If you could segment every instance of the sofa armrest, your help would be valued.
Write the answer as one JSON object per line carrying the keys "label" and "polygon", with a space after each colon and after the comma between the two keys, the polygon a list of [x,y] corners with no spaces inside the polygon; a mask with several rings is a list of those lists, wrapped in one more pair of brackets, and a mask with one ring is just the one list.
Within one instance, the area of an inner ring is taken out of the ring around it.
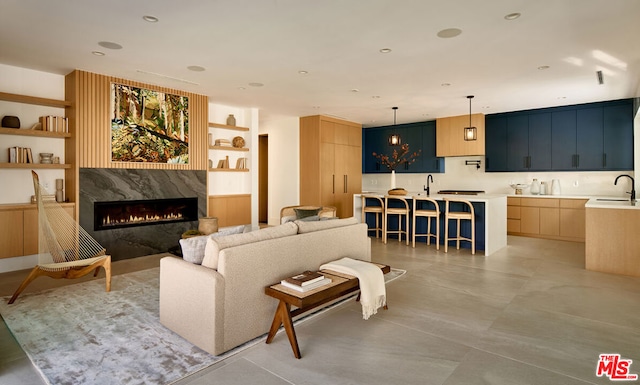
{"label": "sofa armrest", "polygon": [[163,257],[160,262],[160,322],[165,326],[200,348],[212,354],[217,355],[223,352],[224,288],[224,279],[217,271],[198,265],[193,264],[176,257]]}

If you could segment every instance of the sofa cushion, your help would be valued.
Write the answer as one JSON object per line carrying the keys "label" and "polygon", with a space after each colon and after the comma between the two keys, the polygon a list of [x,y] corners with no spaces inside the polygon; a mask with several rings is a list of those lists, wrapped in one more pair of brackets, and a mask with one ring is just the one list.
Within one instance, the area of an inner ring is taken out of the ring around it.
{"label": "sofa cushion", "polygon": [[223,236],[243,233],[245,229],[244,225],[243,225],[220,229],[218,232],[207,235],[197,236],[179,240],[184,260],[195,264],[202,264],[204,256],[207,239]]}
{"label": "sofa cushion", "polygon": [[217,270],[218,264],[218,255],[221,250],[232,247],[265,240],[279,238],[298,234],[298,227],[294,222],[290,222],[278,226],[266,228],[251,232],[242,234],[237,234],[207,239],[202,265],[209,268]]}
{"label": "sofa cushion", "polygon": [[349,218],[332,220],[322,221],[308,222],[301,220],[297,220],[294,222],[298,227],[298,233],[300,234],[323,230],[333,228],[347,226],[359,223],[355,217],[351,217]]}
{"label": "sofa cushion", "polygon": [[322,209],[323,208],[319,207],[317,208],[294,208],[294,210],[296,214],[296,219],[302,219],[307,217],[316,216],[317,216]]}

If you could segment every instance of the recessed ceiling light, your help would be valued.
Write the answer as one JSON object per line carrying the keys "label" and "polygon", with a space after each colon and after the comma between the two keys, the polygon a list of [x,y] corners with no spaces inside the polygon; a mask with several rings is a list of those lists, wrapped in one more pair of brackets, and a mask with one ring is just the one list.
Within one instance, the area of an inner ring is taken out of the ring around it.
{"label": "recessed ceiling light", "polygon": [[246,88],[241,86],[236,89],[240,90],[246,90]]}
{"label": "recessed ceiling light", "polygon": [[262,83],[256,82],[252,82],[248,84],[249,86],[254,87],[261,87],[265,85]]}
{"label": "recessed ceiling light", "polygon": [[110,49],[116,50],[124,48],[121,45],[113,42],[103,41],[102,41],[97,44],[105,48]]}
{"label": "recessed ceiling light", "polygon": [[463,31],[457,28],[447,28],[449,29],[444,29],[438,32],[437,36],[441,38],[452,38],[457,36],[461,34],[462,32]]}
{"label": "recessed ceiling light", "polygon": [[515,12],[517,13],[511,13],[504,16],[504,19],[509,20],[514,20],[520,17],[521,15],[522,14]]}
{"label": "recessed ceiling light", "polygon": [[159,21],[160,20],[156,17],[149,15],[145,15],[144,17],[143,15],[143,20],[144,20],[151,23],[155,23]]}
{"label": "recessed ceiling light", "polygon": [[375,96],[372,96],[372,98],[377,99],[381,98],[381,97],[377,95],[373,95]]}
{"label": "recessed ceiling light", "polygon": [[550,68],[551,67],[547,65],[543,65],[536,68],[539,70],[545,70]]}
{"label": "recessed ceiling light", "polygon": [[100,51],[92,51],[92,54],[96,56],[105,56],[105,53]]}
{"label": "recessed ceiling light", "polygon": [[359,89],[354,89],[356,88],[352,89],[349,91],[355,93],[359,92]]}
{"label": "recessed ceiling light", "polygon": [[561,97],[557,97],[557,99],[566,99],[566,96],[559,96]]}
{"label": "recessed ceiling light", "polygon": [[308,74],[308,71],[304,70],[299,70],[298,73],[302,75],[304,75]]}
{"label": "recessed ceiling light", "polygon": [[205,68],[201,66],[194,65],[192,66],[188,66],[187,69],[191,71],[197,72],[201,72],[205,71]]}
{"label": "recessed ceiling light", "polygon": [[378,51],[381,53],[390,53],[392,50],[389,48],[383,48]]}
{"label": "recessed ceiling light", "polygon": [[320,109],[320,106],[314,106],[311,108],[316,109]]}
{"label": "recessed ceiling light", "polygon": [[446,87],[451,86],[451,84],[449,83],[442,83],[441,86]]}

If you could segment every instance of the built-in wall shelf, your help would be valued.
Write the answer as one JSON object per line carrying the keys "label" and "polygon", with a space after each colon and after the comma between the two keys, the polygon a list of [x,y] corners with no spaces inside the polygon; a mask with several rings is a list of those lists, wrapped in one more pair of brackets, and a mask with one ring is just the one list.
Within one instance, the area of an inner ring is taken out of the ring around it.
{"label": "built-in wall shelf", "polygon": [[68,101],[45,98],[23,95],[1,92],[0,93],[0,100],[5,101],[21,103],[44,106],[61,108],[72,107],[72,102]]}
{"label": "built-in wall shelf", "polygon": [[7,135],[35,136],[41,137],[56,138],[68,138],[72,136],[70,133],[54,132],[37,130],[27,129],[20,129],[0,127],[0,134]]}
{"label": "built-in wall shelf", "polygon": [[238,151],[249,151],[249,149],[244,147],[240,148],[236,147],[224,146],[219,146],[211,145],[213,146],[209,146],[209,149],[215,150],[219,150]]}
{"label": "built-in wall shelf", "polygon": [[223,168],[209,168],[209,171],[214,172],[249,172],[249,169],[241,169]]}
{"label": "built-in wall shelf", "polygon": [[72,165],[68,164],[53,164],[31,163],[0,163],[0,169],[70,169]]}
{"label": "built-in wall shelf", "polygon": [[209,122],[209,127],[226,129],[240,131],[250,131],[250,128],[237,126],[233,126],[224,124],[221,124]]}

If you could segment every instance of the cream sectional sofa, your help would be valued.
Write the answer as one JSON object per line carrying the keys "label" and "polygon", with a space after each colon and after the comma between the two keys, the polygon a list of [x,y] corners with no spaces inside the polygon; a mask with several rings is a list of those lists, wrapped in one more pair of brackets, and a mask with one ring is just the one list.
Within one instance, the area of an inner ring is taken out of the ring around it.
{"label": "cream sectional sofa", "polygon": [[176,257],[164,257],[160,263],[160,320],[162,324],[197,346],[214,355],[218,355],[268,332],[277,306],[277,300],[264,294],[264,287],[306,270],[316,270],[321,264],[344,257],[349,257],[370,261],[371,246],[366,224],[359,224],[355,218],[348,218],[316,222],[297,221],[248,233],[223,236],[207,240],[202,265],[191,263]]}

